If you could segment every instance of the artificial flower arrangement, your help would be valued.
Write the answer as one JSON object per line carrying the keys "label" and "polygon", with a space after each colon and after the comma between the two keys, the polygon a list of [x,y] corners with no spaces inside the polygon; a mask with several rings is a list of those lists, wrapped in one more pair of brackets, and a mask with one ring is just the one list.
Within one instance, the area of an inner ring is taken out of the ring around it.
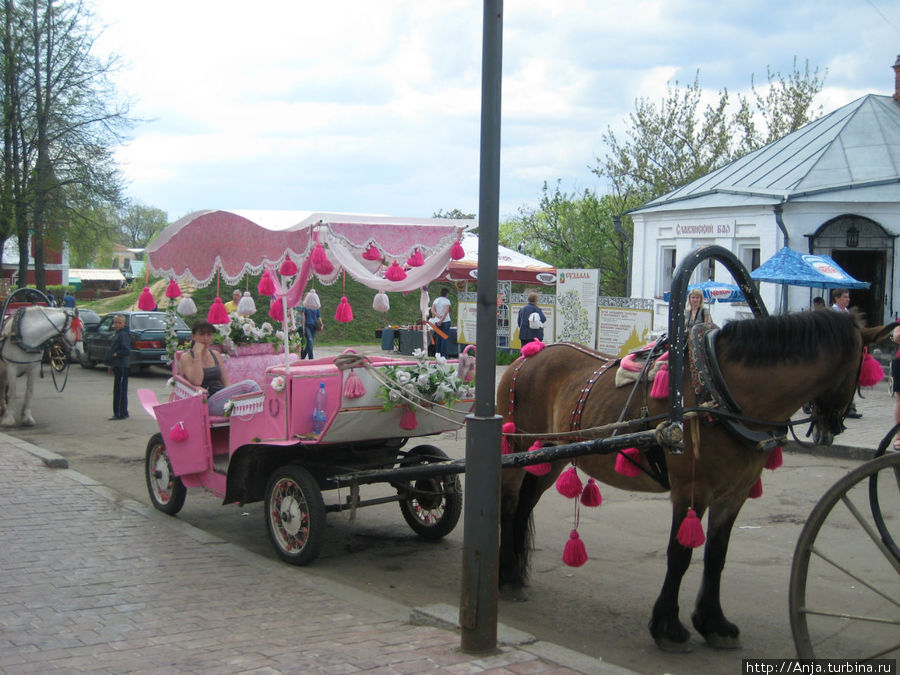
{"label": "artificial flower arrangement", "polygon": [[386,367],[380,371],[390,383],[381,385],[378,394],[379,398],[384,401],[382,411],[389,411],[399,406],[408,405],[407,398],[420,405],[429,404],[437,404],[451,406],[460,400],[472,397],[474,393],[474,382],[465,382],[459,377],[455,368],[441,355],[436,355],[434,361],[429,362],[427,353],[421,349],[416,349],[412,356],[418,361],[417,365]]}
{"label": "artificial flower arrangement", "polygon": [[185,349],[189,346],[187,344],[179,345],[179,339],[176,332],[176,314],[171,302],[170,302],[165,315],[165,339],[167,355],[166,363],[170,363],[173,361],[175,352],[181,349]]}
{"label": "artificial flower arrangement", "polygon": [[[230,313],[230,323],[217,326],[218,333],[214,336],[213,341],[222,345],[227,352],[233,354],[237,352],[236,347],[243,345],[269,343],[279,347],[284,343],[284,331],[275,329],[267,320],[258,325],[250,318],[241,315],[237,313]],[[296,330],[289,330],[289,347],[291,351],[300,351],[302,338]]]}

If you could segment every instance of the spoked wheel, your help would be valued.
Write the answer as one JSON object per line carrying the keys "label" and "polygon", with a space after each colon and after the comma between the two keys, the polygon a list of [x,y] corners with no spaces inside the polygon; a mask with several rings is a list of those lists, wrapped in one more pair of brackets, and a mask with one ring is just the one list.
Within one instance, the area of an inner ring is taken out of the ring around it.
{"label": "spoked wheel", "polygon": [[157,433],[148,441],[145,460],[145,472],[147,485],[150,498],[155,508],[169,515],[175,515],[180,511],[184,504],[186,496],[186,490],[180,478],[174,474],[161,434]]}
{"label": "spoked wheel", "polygon": [[53,342],[48,348],[48,356],[50,365],[53,370],[59,373],[64,371],[68,365],[68,357],[64,346],[59,342]]}
{"label": "spoked wheel", "polygon": [[296,565],[306,565],[319,555],[324,540],[325,518],[325,509],[320,489],[311,474],[301,467],[289,465],[277,469],[269,479],[265,500],[265,514],[267,527],[271,541],[277,553],[284,561]]}
{"label": "spoked wheel", "polygon": [[[406,498],[400,500],[400,508],[405,520],[412,530],[425,539],[439,539],[450,533],[456,525],[460,517],[462,509],[462,495],[461,482],[457,474],[417,479],[414,483],[409,483],[405,486]],[[421,445],[410,450],[402,466],[413,466],[417,464],[427,464],[447,459],[447,455],[439,448],[429,445]]]}
{"label": "spoked wheel", "polygon": [[[890,452],[864,464],[837,482],[823,497],[813,510],[798,540],[791,572],[789,601],[791,626],[799,658],[838,658],[855,659],[896,658],[900,653],[900,556],[896,544],[900,531],[900,452]],[[879,448],[880,453],[893,438],[893,430]]]}

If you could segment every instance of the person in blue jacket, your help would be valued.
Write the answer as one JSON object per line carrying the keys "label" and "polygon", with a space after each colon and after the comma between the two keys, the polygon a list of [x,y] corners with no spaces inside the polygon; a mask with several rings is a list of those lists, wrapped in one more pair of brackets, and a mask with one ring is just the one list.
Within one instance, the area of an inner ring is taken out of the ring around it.
{"label": "person in blue jacket", "polygon": [[321,313],[320,309],[311,309],[306,307],[302,307],[305,338],[305,345],[301,353],[301,360],[305,358],[314,359],[313,352],[314,342],[316,333],[321,327]]}
{"label": "person in blue jacket", "polygon": [[[528,303],[519,310],[517,321],[519,329],[519,336],[522,347],[536,338],[542,341],[544,336],[543,325],[546,321],[546,317],[537,305],[538,296],[535,292],[528,295]],[[531,324],[537,324],[537,319],[531,317],[534,314],[538,314],[540,324],[537,328]]]}
{"label": "person in blue jacket", "polygon": [[129,328],[127,327],[125,317],[120,314],[113,317],[113,326],[116,331],[113,341],[108,350],[106,360],[109,372],[114,375],[113,398],[113,416],[107,419],[111,421],[127,419],[129,415],[128,410],[128,379],[130,364],[131,341]]}

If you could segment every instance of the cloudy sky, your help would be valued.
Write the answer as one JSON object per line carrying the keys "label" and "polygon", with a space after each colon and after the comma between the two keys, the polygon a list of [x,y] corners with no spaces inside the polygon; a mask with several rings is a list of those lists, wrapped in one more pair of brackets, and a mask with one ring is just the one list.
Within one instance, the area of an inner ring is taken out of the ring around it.
{"label": "cloudy sky", "polygon": [[[479,122],[482,4],[474,0],[263,0],[253,3],[224,0],[94,0],[96,19],[105,29],[97,48],[121,55],[123,68],[114,78],[121,94],[134,100],[132,114],[142,120],[118,154],[131,200],[167,211],[170,221],[197,209],[284,209],[381,213],[402,216],[428,216],[438,210],[478,211]],[[826,113],[867,93],[893,93],[893,64],[900,53],[900,0],[767,0],[735,3],[719,0],[505,0],[502,91],[501,219],[537,202],[543,182],[561,180],[565,191],[607,188],[590,170],[605,152],[602,136],[608,127],[619,132],[637,97],[660,101],[667,82],[690,83],[699,68],[701,84],[711,91],[747,92],[752,74],[765,83],[767,68],[789,74],[795,57],[828,73],[820,102]]]}

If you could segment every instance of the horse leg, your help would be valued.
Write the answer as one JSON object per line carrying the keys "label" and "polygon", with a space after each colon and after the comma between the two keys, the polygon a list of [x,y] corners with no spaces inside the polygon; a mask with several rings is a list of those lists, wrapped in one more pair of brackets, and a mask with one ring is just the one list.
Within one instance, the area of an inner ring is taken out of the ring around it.
{"label": "horse leg", "polygon": [[[673,505],[673,517],[667,553],[667,571],[663,586],[653,608],[649,629],[658,647],[664,651],[682,653],[692,651],[689,641],[690,633],[679,620],[679,611],[678,598],[682,579],[689,566],[692,556],[692,549],[682,546],[677,540],[677,532],[687,511],[688,504],[679,505],[676,501]],[[698,516],[702,518],[702,510],[695,505]]]}
{"label": "horse leg", "polygon": [[30,404],[32,399],[34,384],[34,376],[38,366],[34,365],[26,369],[26,380],[25,395],[23,398],[21,421],[21,426],[34,426],[35,422],[30,409]]}
{"label": "horse leg", "polygon": [[7,366],[7,402],[5,414],[0,421],[0,426],[5,427],[12,427],[16,426],[15,408],[16,382],[18,371],[16,367]]}
{"label": "horse leg", "polygon": [[704,638],[710,646],[719,649],[736,649],[741,646],[738,627],[725,618],[720,603],[720,584],[733,525],[741,505],[734,509],[726,509],[722,507],[711,507],[709,511],[707,541],[705,550],[703,575],[695,610],[691,618],[694,627]]}

